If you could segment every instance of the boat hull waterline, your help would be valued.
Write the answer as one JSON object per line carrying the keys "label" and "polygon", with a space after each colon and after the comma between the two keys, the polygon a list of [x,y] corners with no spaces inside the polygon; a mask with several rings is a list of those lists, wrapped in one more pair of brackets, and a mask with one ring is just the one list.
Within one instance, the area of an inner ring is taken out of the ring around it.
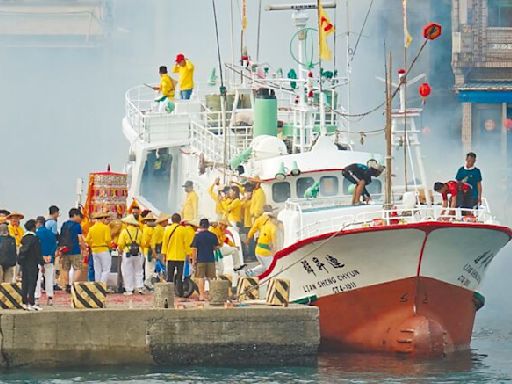
{"label": "boat hull waterline", "polygon": [[323,350],[393,352],[415,355],[436,356],[469,348],[476,311],[480,305],[476,292],[492,260],[511,238],[512,231],[506,227],[483,224],[462,224],[430,221],[410,224],[360,228],[322,235],[301,241],[278,252],[268,270],[259,277],[264,280],[275,277],[290,279],[290,301],[309,301],[320,308],[320,330]]}

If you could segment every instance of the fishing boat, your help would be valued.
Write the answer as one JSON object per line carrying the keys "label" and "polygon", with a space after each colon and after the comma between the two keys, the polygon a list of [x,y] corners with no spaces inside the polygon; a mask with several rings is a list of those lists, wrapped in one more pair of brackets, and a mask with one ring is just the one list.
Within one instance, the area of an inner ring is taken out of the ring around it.
{"label": "fishing boat", "polygon": [[[388,92],[387,105],[386,156],[353,150],[347,118],[351,113],[340,104],[340,90],[349,80],[334,73],[315,73],[306,65],[305,48],[311,29],[307,27],[310,9],[316,9],[316,4],[270,6],[275,10],[291,9],[296,28],[297,69],[284,76],[283,71],[243,55],[240,65],[226,65],[234,80],[225,93],[222,83],[218,92],[214,75],[207,86],[197,87],[191,100],[175,100],[172,112],[160,112],[154,101],[156,95],[149,87],[139,86],[126,91],[123,131],[131,146],[126,168],[130,198],[136,198],[143,206],[156,212],[179,212],[184,196],[182,186],[186,180],[192,181],[199,196],[199,211],[206,217],[215,217],[215,205],[207,190],[218,176],[227,183],[248,178],[259,178],[269,204],[278,209],[280,247],[269,268],[259,277],[262,287],[274,277],[290,281],[290,301],[319,307],[322,348],[335,350],[390,352],[411,355],[440,355],[469,347],[476,312],[484,303],[484,297],[477,291],[491,262],[511,238],[512,230],[497,223],[486,200],[478,209],[445,211],[430,190],[422,160],[419,133],[414,121],[421,115],[421,108],[407,108],[405,94],[410,70],[400,72],[394,92]],[[352,205],[351,184],[341,174],[350,163],[387,163],[387,177],[375,179],[368,187],[373,199],[372,204]],[[405,148],[404,155],[414,182],[391,186],[392,147]],[[399,108],[392,110],[389,106],[394,95],[400,96]],[[235,242],[240,245],[241,235],[233,228]]]}

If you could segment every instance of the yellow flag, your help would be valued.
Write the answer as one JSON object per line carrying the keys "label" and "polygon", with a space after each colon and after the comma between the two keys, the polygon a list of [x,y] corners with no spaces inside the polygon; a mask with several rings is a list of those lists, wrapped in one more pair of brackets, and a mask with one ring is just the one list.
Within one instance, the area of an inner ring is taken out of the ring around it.
{"label": "yellow flag", "polygon": [[335,32],[335,28],[328,17],[324,10],[322,6],[321,1],[318,1],[318,8],[319,30],[319,53],[321,60],[332,60],[332,53],[328,45],[327,41],[327,37]]}
{"label": "yellow flag", "polygon": [[404,44],[405,48],[408,48],[411,44],[413,40],[413,39],[408,30],[407,25],[407,0],[402,0],[403,16],[404,39]]}
{"label": "yellow flag", "polygon": [[243,31],[246,31],[247,27],[247,0],[243,0],[242,5],[242,27]]}

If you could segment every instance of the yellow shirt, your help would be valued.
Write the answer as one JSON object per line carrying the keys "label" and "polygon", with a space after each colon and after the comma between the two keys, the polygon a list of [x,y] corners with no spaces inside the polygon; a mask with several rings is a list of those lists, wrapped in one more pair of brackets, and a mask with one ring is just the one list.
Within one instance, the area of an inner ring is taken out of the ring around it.
{"label": "yellow shirt", "polygon": [[15,238],[17,247],[21,246],[21,241],[23,237],[24,233],[24,229],[19,226],[15,226],[9,225],[8,230],[10,235]]}
{"label": "yellow shirt", "polygon": [[230,223],[237,223],[241,221],[241,216],[242,204],[240,199],[238,198],[234,198],[236,199],[231,199],[223,201],[222,204],[224,210],[225,216]]}
{"label": "yellow shirt", "polygon": [[111,235],[112,241],[117,244],[120,235],[122,231],[127,226],[120,220],[115,219],[117,220],[112,220],[109,224]]}
{"label": "yellow shirt", "polygon": [[193,220],[197,218],[198,214],[198,196],[196,192],[195,191],[191,191],[187,193],[187,195],[185,201],[183,205],[182,214],[182,219],[185,220]]}
{"label": "yellow shirt", "polygon": [[152,249],[156,248],[157,245],[161,245],[162,244],[165,230],[166,227],[160,226],[162,225],[158,225],[154,228],[153,235],[151,241],[151,247]]}
{"label": "yellow shirt", "polygon": [[269,219],[260,229],[260,233],[257,244],[255,249],[255,253],[257,256],[261,256],[265,257],[272,256],[272,251],[271,249],[274,244],[275,246],[276,236],[276,232],[277,228],[275,224]]}
{"label": "yellow shirt", "polygon": [[91,227],[89,229],[86,239],[87,244],[91,247],[93,253],[98,253],[107,252],[109,249],[112,241],[111,236],[111,228],[102,222],[98,221]]}
{"label": "yellow shirt", "polygon": [[251,210],[251,215],[253,219],[254,220],[261,216],[263,212],[263,207],[266,203],[266,197],[264,192],[262,188],[261,187],[254,190],[252,194],[250,212]]}
{"label": "yellow shirt", "polygon": [[163,96],[167,96],[168,100],[173,100],[175,96],[175,89],[174,82],[171,77],[167,74],[161,74],[160,88],[160,92]]}
{"label": "yellow shirt", "polygon": [[181,91],[188,90],[192,90],[194,87],[193,74],[194,76],[194,66],[190,60],[186,60],[185,66],[181,66],[176,64],[173,69],[173,73],[179,74],[179,82]]}
{"label": "yellow shirt", "polygon": [[142,244],[142,231],[139,227],[131,226],[127,226],[121,233],[118,240],[118,247],[124,251],[124,252],[128,252],[132,241],[138,242],[139,246]]}
{"label": "yellow shirt", "polygon": [[209,228],[210,232],[216,235],[218,239],[219,245],[221,247],[225,244],[230,245],[228,246],[234,247],[235,245],[232,240],[228,238],[225,232],[221,230],[218,226],[213,228],[213,226]]}
{"label": "yellow shirt", "polygon": [[155,227],[151,227],[147,225],[143,225],[142,236],[142,242],[141,247],[142,245],[142,251],[144,255],[148,255],[147,254],[148,249],[150,249],[153,235],[154,233]]}
{"label": "yellow shirt", "polygon": [[222,199],[219,198],[219,196],[218,192],[216,193],[214,189],[216,184],[212,184],[208,190],[209,193],[212,199],[216,204],[216,213],[219,215],[223,215],[224,212],[222,204]]}
{"label": "yellow shirt", "polygon": [[243,226],[246,228],[250,228],[252,225],[252,221],[251,210],[250,210],[252,202],[251,199],[247,199],[242,201],[242,206]]}
{"label": "yellow shirt", "polygon": [[174,223],[165,229],[162,246],[162,252],[165,256],[167,261],[185,261],[186,253],[186,232],[185,227]]}
{"label": "yellow shirt", "polygon": [[196,232],[196,231],[193,227],[189,226],[185,226],[184,229],[185,250],[187,256],[191,256],[192,252],[191,245],[195,236]]}
{"label": "yellow shirt", "polygon": [[261,229],[265,223],[266,224],[270,220],[269,216],[265,215],[261,215],[260,217],[255,220],[247,236],[248,240],[252,238],[256,233],[257,232],[261,232]]}

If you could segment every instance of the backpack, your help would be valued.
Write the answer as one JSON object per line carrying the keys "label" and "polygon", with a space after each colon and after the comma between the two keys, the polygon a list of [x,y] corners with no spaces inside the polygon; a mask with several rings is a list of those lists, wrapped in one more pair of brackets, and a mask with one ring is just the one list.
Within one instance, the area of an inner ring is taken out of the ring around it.
{"label": "backpack", "polygon": [[[140,245],[132,238],[130,233],[128,229],[127,228],[127,232],[131,242],[129,246],[129,250],[127,256],[139,256],[140,254]],[[138,236],[139,231],[137,228],[136,236],[135,234],[135,240]]]}
{"label": "backpack", "polygon": [[11,236],[0,236],[0,265],[4,267],[11,267],[16,265],[16,259],[17,255],[16,242],[15,238]]}
{"label": "backpack", "polygon": [[65,254],[69,253],[72,249],[74,245],[73,239],[72,237],[71,224],[67,221],[62,227],[60,236],[59,237],[58,245],[61,250],[62,248],[62,252]]}

